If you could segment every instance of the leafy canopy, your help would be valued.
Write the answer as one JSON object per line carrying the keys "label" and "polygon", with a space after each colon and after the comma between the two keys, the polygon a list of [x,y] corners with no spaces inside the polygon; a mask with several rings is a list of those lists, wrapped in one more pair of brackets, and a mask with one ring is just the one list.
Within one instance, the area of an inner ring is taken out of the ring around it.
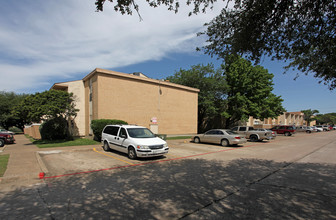
{"label": "leafy canopy", "polygon": [[316,114],[320,112],[317,110],[308,109],[306,110],[301,110],[302,113],[304,113],[304,119],[307,123],[307,125],[310,125],[310,122],[316,119],[311,118]]}
{"label": "leafy canopy", "polygon": [[23,129],[25,122],[25,121],[13,114],[12,110],[21,103],[21,101],[28,95],[22,94],[16,94],[12,92],[0,92],[0,125],[6,129],[8,130],[10,127],[15,126],[21,129]]}
{"label": "leafy canopy", "polygon": [[[140,15],[139,9],[139,5],[133,0],[107,0],[112,3],[115,2],[114,7],[114,11],[122,13],[120,14],[125,14],[132,15],[134,10]],[[187,6],[192,5],[193,3],[194,7],[193,11],[188,14],[191,15],[192,13],[196,14],[200,12],[201,12],[205,13],[207,8],[210,7],[211,10],[213,8],[212,4],[218,0],[186,0],[188,1],[184,1]],[[177,0],[146,0],[146,1],[150,7],[154,7],[155,8],[162,5],[166,6],[168,10],[173,11],[177,13],[180,6],[180,2]],[[103,11],[103,6],[106,0],[96,0],[95,3],[97,11]]]}
{"label": "leafy canopy", "polygon": [[332,125],[336,125],[336,113],[328,113],[326,114],[320,114],[316,115],[315,120],[316,118],[317,124],[323,124],[328,125],[326,124]]}
{"label": "leafy canopy", "polygon": [[[274,59],[290,62],[285,68],[286,70],[290,69],[297,70],[306,74],[312,74],[331,89],[336,88],[336,18],[335,14],[336,8],[335,0],[227,0],[226,7],[223,8],[221,14],[207,24],[207,30],[199,35],[207,35],[207,40],[208,44],[203,48],[206,54],[215,55],[224,58],[228,55],[233,54],[246,55],[249,59],[258,63],[263,56],[270,56]],[[134,9],[141,18],[138,5],[135,0],[107,0],[113,4],[115,11],[125,14],[131,14]],[[183,2],[187,5],[193,5],[193,8],[189,15],[201,12],[205,13],[207,8],[212,8],[214,3],[218,0],[188,0]],[[165,6],[176,13],[180,5],[180,1],[176,0],[146,0],[149,6],[154,7]],[[97,11],[102,11],[105,0],[95,0]]]}
{"label": "leafy canopy", "polygon": [[193,66],[188,70],[181,69],[172,76],[165,78],[171,82],[191,87],[196,88],[200,90],[198,97],[198,131],[202,132],[215,122],[215,118],[222,113],[225,100],[223,99],[226,93],[226,83],[222,75],[221,70],[215,70],[213,64],[203,65],[198,64]]}
{"label": "leafy canopy", "polygon": [[250,59],[258,63],[263,56],[270,56],[274,59],[288,61],[290,63],[284,68],[289,69],[297,69],[306,74],[312,73],[317,78],[321,78],[320,82],[328,84],[330,89],[334,89],[336,85],[336,18],[335,14],[336,8],[335,0],[325,0],[321,1],[311,0],[306,0],[302,1],[296,0],[287,1],[269,0],[236,0],[233,8],[223,8],[221,14],[207,24],[207,30],[201,34],[207,35],[209,44],[203,48],[205,52],[210,55],[217,55],[224,58],[230,54],[244,54]]}
{"label": "leafy canopy", "polygon": [[65,91],[55,90],[50,90],[43,92],[30,95],[23,100],[14,110],[15,114],[20,117],[25,118],[27,122],[40,122],[41,120],[45,120],[53,118],[62,117],[67,118],[76,116],[78,111],[75,107],[73,94]]}
{"label": "leafy canopy", "polygon": [[227,56],[226,62],[218,70],[214,70],[213,65],[209,64],[206,66],[200,65],[194,66],[189,70],[180,70],[174,74],[176,75],[166,78],[172,82],[200,89],[198,101],[198,126],[199,132],[212,128],[224,127],[229,128],[241,121],[247,120],[249,116],[261,119],[271,117],[276,117],[286,111],[282,106],[282,98],[272,93],[273,87],[273,74],[269,74],[267,70],[260,66],[253,66],[252,63],[238,56]]}
{"label": "leafy canopy", "polygon": [[238,56],[232,55],[227,56],[225,64],[222,67],[224,71],[224,76],[228,86],[227,97],[227,104],[225,112],[221,114],[226,117],[226,127],[229,128],[241,121],[246,121],[249,116],[261,119],[270,117],[274,118],[283,113],[285,110],[282,106],[282,101],[281,96],[277,96],[272,93],[273,87],[273,74],[269,73],[267,70],[260,66],[253,66],[251,62]]}

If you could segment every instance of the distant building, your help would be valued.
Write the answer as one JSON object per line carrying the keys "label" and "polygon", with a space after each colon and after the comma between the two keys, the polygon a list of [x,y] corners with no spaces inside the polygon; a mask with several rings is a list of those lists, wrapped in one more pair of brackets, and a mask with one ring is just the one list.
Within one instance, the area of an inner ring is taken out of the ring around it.
{"label": "distant building", "polygon": [[[271,128],[276,125],[292,125],[297,126],[306,125],[306,121],[304,119],[304,113],[300,112],[286,112],[276,118],[269,118],[261,120],[259,119],[254,119],[253,117],[249,117],[249,119],[247,123],[247,126],[252,126],[258,128]],[[315,120],[314,122],[309,123],[312,125],[316,124]]]}
{"label": "distant building", "polygon": [[74,94],[76,102],[76,106],[79,110],[77,117],[73,120],[72,127],[73,134],[80,136],[92,135],[92,131],[90,127],[91,121],[95,119],[118,119],[123,120],[131,124],[135,124],[147,127],[155,133],[166,134],[193,134],[197,132],[198,94],[200,90],[164,81],[151,79],[141,73],[128,74],[97,68],[90,73],[81,80],[60,83],[56,83],[50,88],[53,89],[67,91]]}

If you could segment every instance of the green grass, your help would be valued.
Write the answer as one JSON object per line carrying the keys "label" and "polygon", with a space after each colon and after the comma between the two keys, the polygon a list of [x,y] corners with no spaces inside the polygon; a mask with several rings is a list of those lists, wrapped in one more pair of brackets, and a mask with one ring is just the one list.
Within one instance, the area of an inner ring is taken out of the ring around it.
{"label": "green grass", "polygon": [[187,139],[191,139],[192,136],[176,136],[174,137],[167,137],[166,140],[172,140]]}
{"label": "green grass", "polygon": [[35,140],[30,138],[33,144],[40,148],[44,148],[61,147],[71,146],[90,145],[96,145],[101,143],[90,139],[83,138],[79,138],[72,140],[56,140],[52,141],[40,140]]}
{"label": "green grass", "polygon": [[0,155],[0,177],[4,177],[3,176],[7,168],[8,161],[9,159],[9,155]]}

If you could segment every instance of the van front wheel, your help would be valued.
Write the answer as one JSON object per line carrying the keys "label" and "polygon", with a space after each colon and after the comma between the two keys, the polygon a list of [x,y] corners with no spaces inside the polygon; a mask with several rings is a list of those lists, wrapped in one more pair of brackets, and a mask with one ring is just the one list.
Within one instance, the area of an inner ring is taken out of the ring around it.
{"label": "van front wheel", "polygon": [[136,153],[135,149],[132,147],[131,146],[128,150],[128,157],[133,160],[134,158],[135,160],[137,156]]}

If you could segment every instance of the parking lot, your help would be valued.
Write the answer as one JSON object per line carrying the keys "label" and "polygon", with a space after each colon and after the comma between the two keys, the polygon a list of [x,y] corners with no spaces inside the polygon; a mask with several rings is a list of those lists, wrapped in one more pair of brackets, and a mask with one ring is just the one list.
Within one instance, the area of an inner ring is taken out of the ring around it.
{"label": "parking lot", "polygon": [[[46,178],[58,176],[76,174],[80,172],[92,172],[130,167],[135,166],[143,166],[154,163],[162,163],[175,160],[188,159],[195,159],[200,158],[208,160],[229,161],[238,158],[251,158],[264,159],[278,161],[293,161],[305,156],[309,152],[313,151],[319,144],[323,135],[322,133],[314,133],[310,134],[302,133],[298,133],[293,136],[287,137],[282,135],[278,135],[275,140],[258,142],[248,142],[242,145],[227,147],[223,147],[219,145],[202,143],[198,144],[194,143],[189,139],[177,140],[167,140],[170,148],[169,152],[166,156],[154,158],[139,158],[135,160],[130,160],[127,155],[116,151],[111,151],[105,152],[101,146],[97,146],[87,149],[71,150],[71,151],[59,149],[40,151],[39,155],[41,159],[43,170],[46,174]],[[297,143],[309,137],[309,143],[304,146],[300,147]],[[329,162],[333,163],[335,158],[331,158]],[[291,149],[291,154],[288,154],[288,149]]]}
{"label": "parking lot", "polygon": [[192,143],[188,140],[180,140],[168,141],[171,150],[167,156],[159,158],[128,160],[127,155],[114,152],[105,152],[99,145],[92,147],[61,148],[38,150],[41,162],[47,171],[46,178],[38,184],[17,190],[1,194],[0,199],[1,219],[164,219],[330,219],[336,219],[336,172],[336,131],[309,134],[299,133],[291,137],[279,136],[274,141],[264,142],[249,142],[243,146],[233,147],[222,147],[218,145]]}

